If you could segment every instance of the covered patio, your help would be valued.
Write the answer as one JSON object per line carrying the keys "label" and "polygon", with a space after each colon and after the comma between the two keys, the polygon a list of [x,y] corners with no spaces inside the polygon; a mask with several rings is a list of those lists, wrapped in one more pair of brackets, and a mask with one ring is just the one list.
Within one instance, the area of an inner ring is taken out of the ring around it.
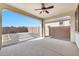
{"label": "covered patio", "polygon": [[[53,6],[55,7],[52,9],[47,10],[50,12],[48,14],[44,12],[40,14],[39,15],[40,11],[36,11],[35,9],[37,9],[41,8],[41,4],[39,3],[28,3],[30,4],[24,3],[11,3],[13,4],[8,3],[6,4],[0,4],[1,8],[0,6],[0,11],[4,10],[2,9],[7,9],[12,11],[15,12],[22,14],[22,15],[30,17],[41,21],[40,34],[39,32],[40,36],[36,36],[35,34],[36,37],[28,35],[29,33],[26,35],[25,33],[23,34],[24,33],[17,33],[14,41],[17,41],[17,34],[20,35],[21,38],[22,34],[24,38],[24,34],[26,38],[26,39],[29,38],[33,39],[31,40],[24,40],[24,41],[17,44],[9,45],[11,46],[2,47],[2,39],[0,39],[0,49],[1,47],[0,55],[31,55],[46,56],[46,55],[49,56],[47,55],[52,56],[60,56],[58,55],[62,56],[77,55],[79,55],[79,51],[78,47],[79,47],[78,32],[75,31],[75,12],[78,5],[79,4],[73,3],[60,3],[62,4],[58,3],[45,3],[45,5],[46,7],[54,5]],[[2,15],[0,15],[0,20],[1,18],[0,22],[2,19]],[[50,23],[55,23],[58,22],[57,24],[52,24]],[[18,51],[16,52],[10,52],[12,51]],[[57,31],[55,28],[59,28],[58,29]],[[10,34],[9,36],[13,35],[14,34]],[[64,22],[66,21],[68,20],[68,22]],[[55,29],[56,30],[52,30],[54,29]],[[56,27],[53,27],[54,26]],[[61,27],[63,28],[60,28]],[[65,34],[67,35],[64,35]]]}

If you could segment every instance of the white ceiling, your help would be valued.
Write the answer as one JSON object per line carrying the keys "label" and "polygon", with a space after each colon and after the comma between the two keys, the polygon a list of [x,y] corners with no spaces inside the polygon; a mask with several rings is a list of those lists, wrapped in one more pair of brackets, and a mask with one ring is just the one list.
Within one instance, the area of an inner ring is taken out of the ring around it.
{"label": "white ceiling", "polygon": [[73,10],[75,10],[76,6],[76,4],[74,3],[45,3],[46,8],[47,7],[53,5],[55,7],[52,9],[47,10],[50,12],[49,14],[45,13],[39,14],[40,10],[36,11],[34,10],[36,9],[40,9],[41,8],[41,4],[39,3],[7,3],[10,5],[16,7],[25,11],[36,16],[37,16],[41,18],[47,18],[58,14],[67,12]]}

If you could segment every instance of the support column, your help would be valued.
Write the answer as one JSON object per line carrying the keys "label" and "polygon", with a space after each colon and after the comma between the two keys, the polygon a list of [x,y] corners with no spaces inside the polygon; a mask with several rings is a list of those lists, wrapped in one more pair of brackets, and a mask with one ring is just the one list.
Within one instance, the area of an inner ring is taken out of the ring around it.
{"label": "support column", "polygon": [[75,42],[76,37],[75,36],[75,12],[73,12],[71,16],[71,24],[70,26],[71,30],[70,34],[71,33],[70,39],[71,37],[71,42]]}
{"label": "support column", "polygon": [[45,37],[45,24],[43,19],[42,22],[42,37]]}

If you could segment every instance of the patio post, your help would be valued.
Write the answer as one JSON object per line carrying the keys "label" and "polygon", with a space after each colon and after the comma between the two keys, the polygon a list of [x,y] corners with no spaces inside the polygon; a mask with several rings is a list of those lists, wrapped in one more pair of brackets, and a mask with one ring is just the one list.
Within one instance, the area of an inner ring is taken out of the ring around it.
{"label": "patio post", "polygon": [[45,24],[43,18],[42,21],[42,37],[45,37]]}

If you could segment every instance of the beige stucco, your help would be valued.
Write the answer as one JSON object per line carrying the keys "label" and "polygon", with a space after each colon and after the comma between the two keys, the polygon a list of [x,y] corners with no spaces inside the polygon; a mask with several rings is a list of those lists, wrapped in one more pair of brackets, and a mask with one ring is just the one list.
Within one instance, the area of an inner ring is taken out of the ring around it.
{"label": "beige stucco", "polygon": [[79,47],[79,33],[76,32],[76,41],[75,39],[78,49]]}

